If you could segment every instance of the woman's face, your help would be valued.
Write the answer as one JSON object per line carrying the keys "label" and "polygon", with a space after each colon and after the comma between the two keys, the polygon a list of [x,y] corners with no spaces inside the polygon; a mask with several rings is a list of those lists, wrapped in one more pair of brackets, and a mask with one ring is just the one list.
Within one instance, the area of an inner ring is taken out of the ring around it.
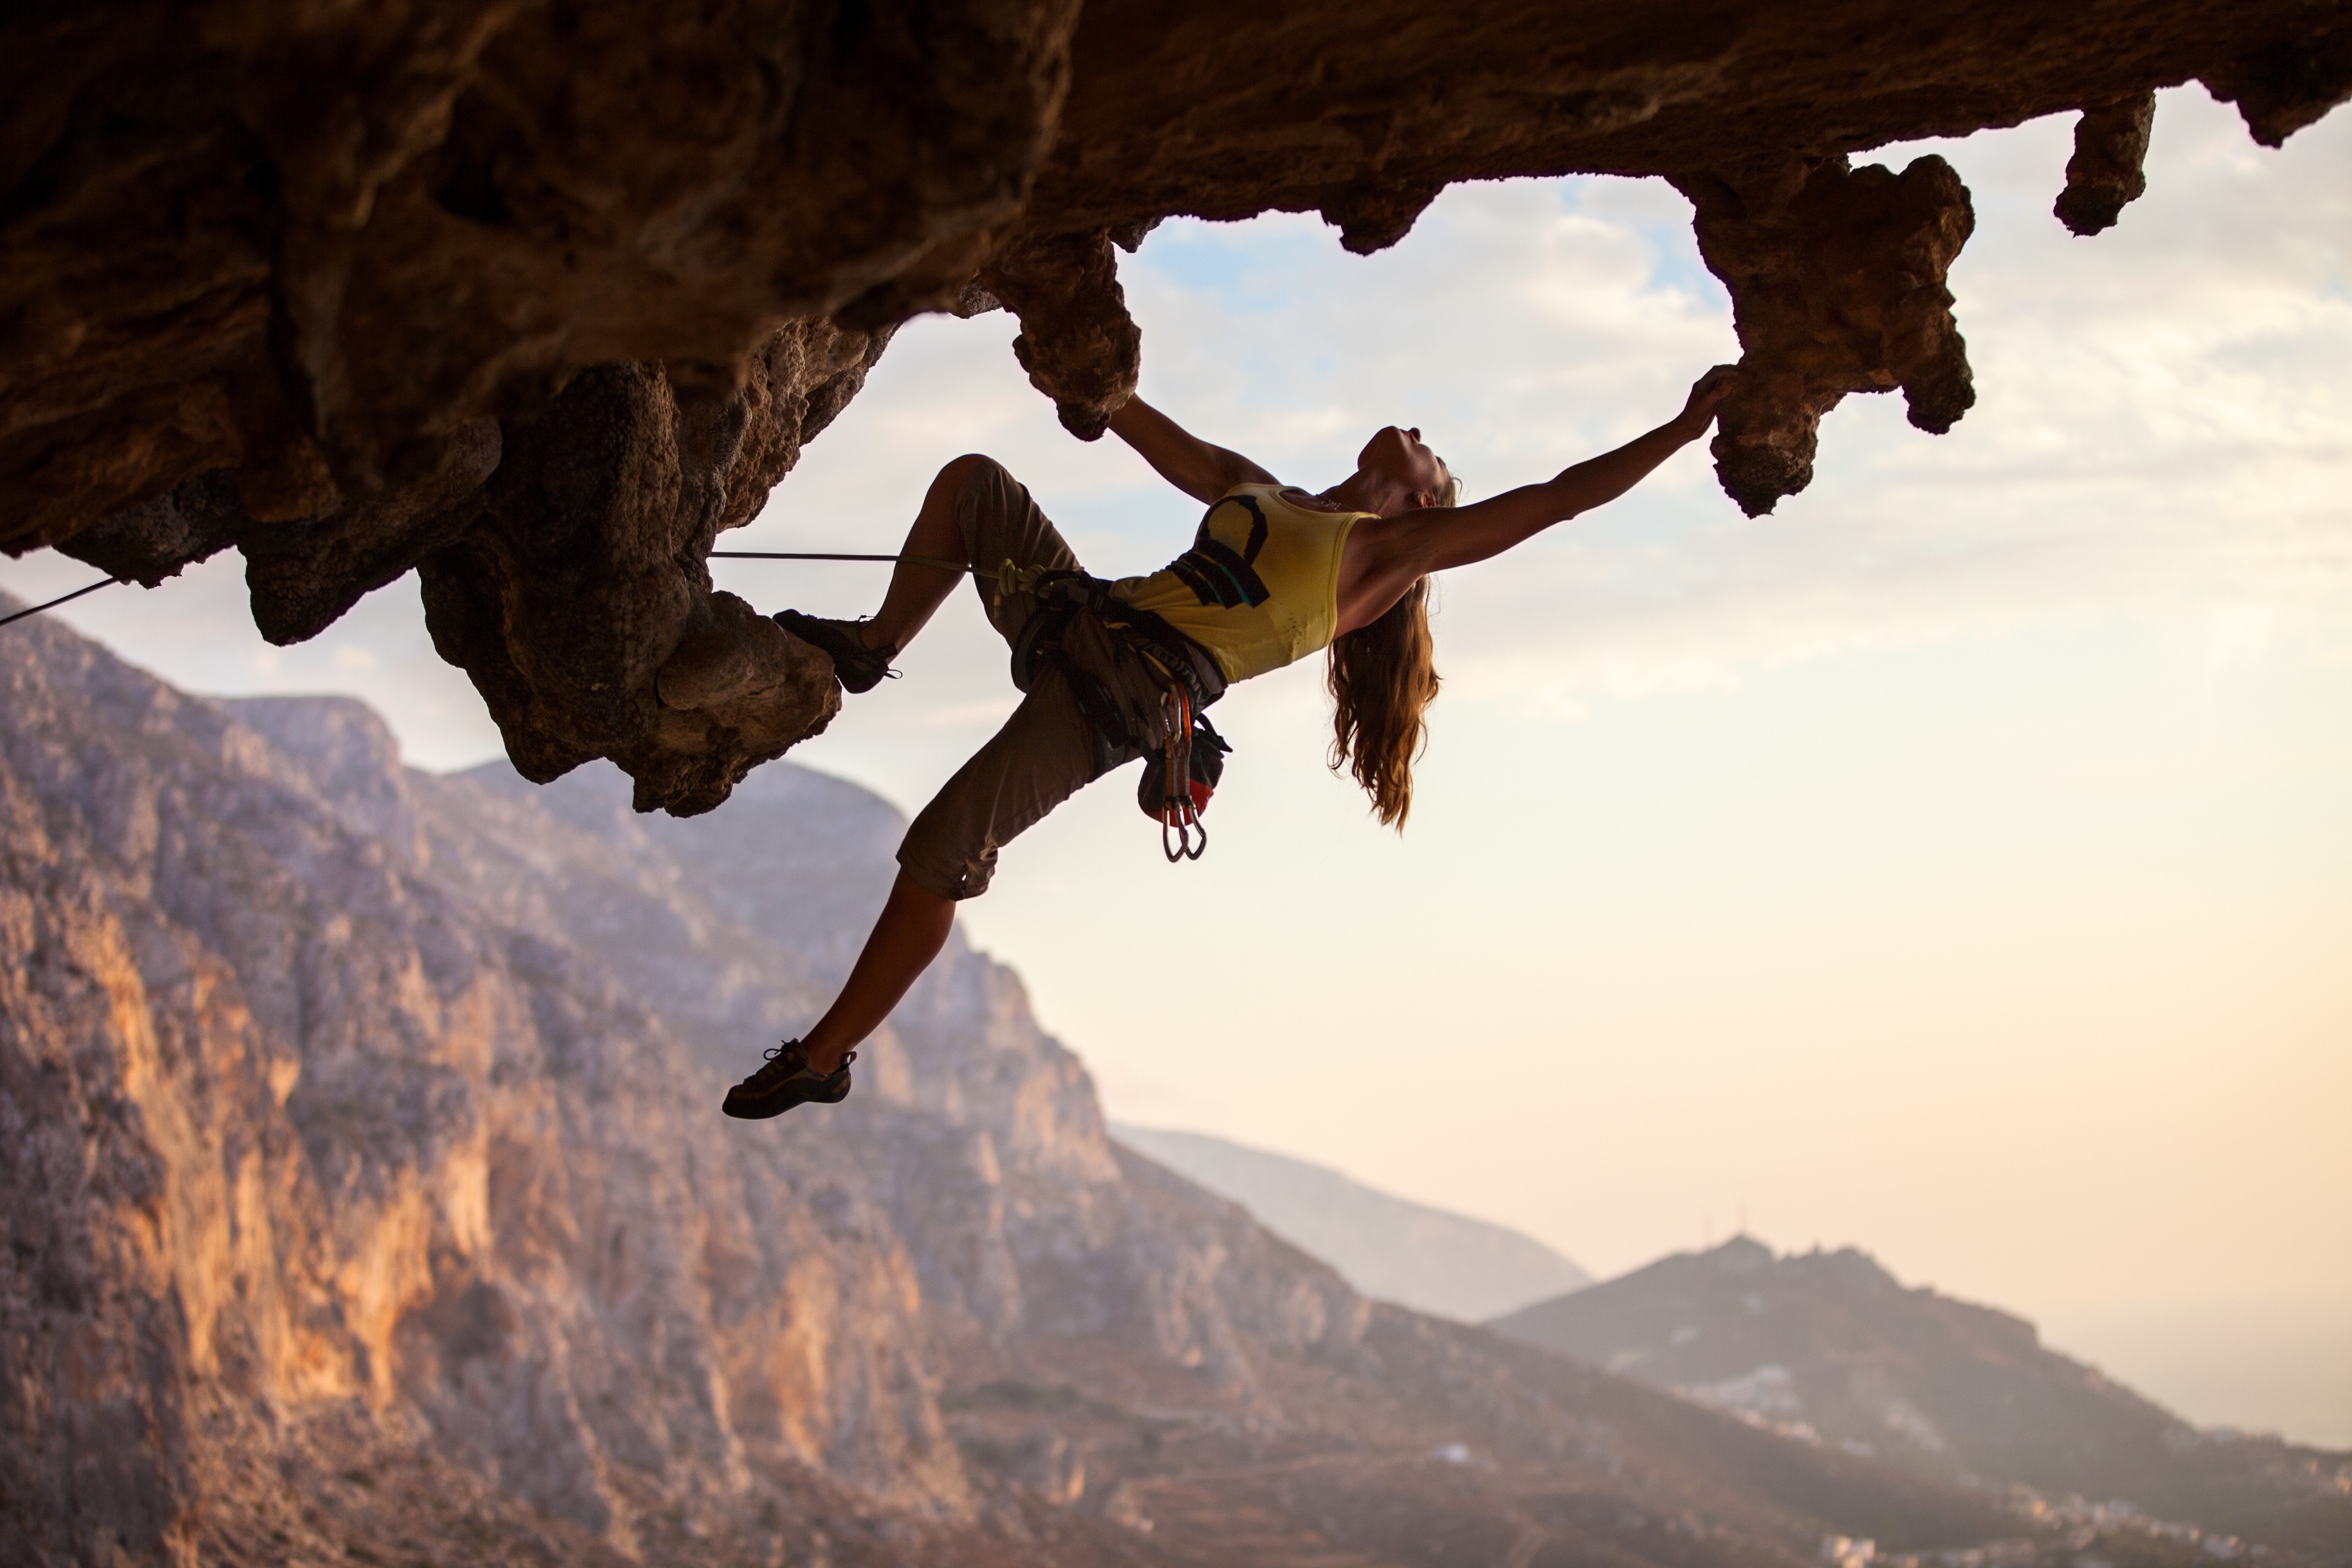
{"label": "woman's face", "polygon": [[1421,439],[1418,428],[1388,426],[1375,434],[1359,455],[1359,470],[1392,481],[1409,493],[1436,495],[1451,483],[1443,463]]}

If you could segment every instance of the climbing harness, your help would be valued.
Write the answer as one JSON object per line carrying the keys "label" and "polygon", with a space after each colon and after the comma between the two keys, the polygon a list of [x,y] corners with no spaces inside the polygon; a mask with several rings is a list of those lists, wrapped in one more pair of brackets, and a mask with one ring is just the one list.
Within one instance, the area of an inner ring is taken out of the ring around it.
{"label": "climbing harness", "polygon": [[[1209,840],[1202,818],[1232,748],[1202,712],[1224,693],[1223,675],[1197,657],[1192,644],[1157,615],[1136,608],[1112,594],[1110,582],[1076,570],[1020,565],[1008,558],[992,569],[925,556],[802,552],[712,551],[712,559],[857,560],[918,564],[971,576],[987,586],[992,612],[1013,594],[1031,594],[1040,607],[1017,635],[1012,656],[1013,683],[1025,694],[1036,671],[1048,664],[1061,670],[1098,744],[1098,771],[1115,766],[1132,751],[1147,761],[1138,793],[1139,808],[1160,825],[1162,852],[1171,863],[1201,859]],[[1118,668],[1122,653],[1132,654],[1153,686],[1152,701],[1141,704]]]}
{"label": "climbing harness", "polygon": [[1007,560],[992,573],[992,609],[1012,593],[1028,593],[1039,606],[1014,639],[1012,678],[1024,693],[1037,671],[1049,664],[1060,670],[1097,740],[1101,771],[1137,753],[1146,760],[1138,792],[1139,808],[1160,825],[1162,852],[1171,863],[1202,858],[1209,840],[1202,818],[1231,748],[1202,711],[1223,695],[1225,682],[1213,663],[1158,615],[1137,608],[1112,593],[1112,583],[1073,570],[1018,566]]}

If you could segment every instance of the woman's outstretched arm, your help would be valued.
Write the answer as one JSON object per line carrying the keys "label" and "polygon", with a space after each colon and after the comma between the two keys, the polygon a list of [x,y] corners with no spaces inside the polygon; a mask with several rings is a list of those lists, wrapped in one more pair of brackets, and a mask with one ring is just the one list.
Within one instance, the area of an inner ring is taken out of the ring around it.
{"label": "woman's outstretched arm", "polygon": [[1206,505],[1215,501],[1239,484],[1276,482],[1274,476],[1240,454],[1202,441],[1138,397],[1133,397],[1110,417],[1109,429],[1138,452],[1164,478],[1180,490]]}
{"label": "woman's outstretched arm", "polygon": [[1737,383],[1737,368],[1719,365],[1708,371],[1694,386],[1683,411],[1667,423],[1617,449],[1569,467],[1549,482],[1520,487],[1474,505],[1447,511],[1422,510],[1388,520],[1396,531],[1393,543],[1384,550],[1408,585],[1412,577],[1490,559],[1550,527],[1621,497],[1681,447],[1703,436],[1713,423],[1717,407]]}

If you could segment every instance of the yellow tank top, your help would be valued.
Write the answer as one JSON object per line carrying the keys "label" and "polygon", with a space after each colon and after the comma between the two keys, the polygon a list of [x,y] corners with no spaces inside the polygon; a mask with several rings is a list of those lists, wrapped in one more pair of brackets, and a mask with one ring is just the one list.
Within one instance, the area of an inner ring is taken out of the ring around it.
{"label": "yellow tank top", "polygon": [[1336,631],[1338,573],[1345,541],[1355,521],[1373,514],[1327,511],[1300,503],[1309,498],[1296,487],[1269,484],[1239,485],[1209,507],[1191,549],[1156,574],[1117,580],[1110,591],[1128,603],[1155,614],[1213,655],[1229,682],[1239,682],[1280,667],[1327,647]]}

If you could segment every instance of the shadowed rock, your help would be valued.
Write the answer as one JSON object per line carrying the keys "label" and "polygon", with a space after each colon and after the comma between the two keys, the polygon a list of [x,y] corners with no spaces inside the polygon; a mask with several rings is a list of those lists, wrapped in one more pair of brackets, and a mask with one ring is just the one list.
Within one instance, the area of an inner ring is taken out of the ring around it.
{"label": "shadowed rock", "polygon": [[2265,147],[2279,148],[2289,135],[2316,121],[2352,93],[2352,21],[2338,8],[2308,15],[2294,31],[2237,51],[2219,66],[2199,73],[2218,99],[2237,105],[2254,140]]}
{"label": "shadowed rock", "polygon": [[[640,801],[698,810],[822,705],[777,697],[758,714],[672,723],[655,680],[683,638],[734,620],[710,600],[696,550],[749,515],[738,479],[772,485],[861,380],[828,357],[778,353],[831,334],[877,352],[888,327],[919,310],[1014,308],[1024,363],[1074,433],[1092,439],[1136,383],[1140,338],[1122,302],[1111,255],[1171,214],[1233,221],[1270,210],[1321,212],[1358,254],[1393,245],[1451,183],[1578,172],[1670,176],[1688,193],[1748,192],[1756,170],[1835,170],[1736,214],[1698,193],[1703,247],[1733,288],[1753,382],[1731,405],[1718,455],[1727,488],[1753,512],[1805,483],[1820,412],[1846,392],[1903,385],[1922,429],[1947,429],[1971,394],[1940,280],[1965,199],[1947,176],[1845,173],[1845,157],[1895,141],[2084,113],[2066,221],[2096,225],[2131,193],[2137,108],[2155,88],[2201,78],[2273,146],[2352,92],[2352,27],[2334,0],[2090,0],[2075,5],[1706,0],[1674,7],[1505,0],[1463,8],[1121,0],[730,0],[687,10],[631,0],[582,10],[535,0],[406,0],[361,8],[35,0],[0,20],[0,550],[78,546],[146,579],[231,543],[247,553],[257,621],[276,641],[312,636],[361,594],[426,559],[437,644],[474,677],[532,778],[602,755],[640,772]],[[773,461],[738,462],[721,434],[738,408],[756,445],[766,403],[803,401],[809,414],[773,424]],[[552,478],[572,450],[613,494]],[[525,472],[465,491],[489,459]],[[629,385],[643,407],[622,420],[611,400]],[[662,516],[672,487],[693,520]]]}
{"label": "shadowed rock", "polygon": [[1852,170],[1843,157],[1821,162],[1757,162],[1727,173],[1683,177],[1676,183],[1694,203],[1701,255],[1731,293],[1746,376],[1724,404],[1712,448],[1722,486],[1748,516],[1759,516],[1811,483],[1820,416],[1851,392],[1904,390],[1912,424],[1937,434],[1948,431],[1975,400],[1971,379],[1944,276],[1974,225],[1969,194],[1948,162],[1932,155],[1916,160],[1899,175],[1877,164]]}
{"label": "shadowed rock", "polygon": [[1054,399],[1062,425],[1081,440],[1095,441],[1107,430],[1108,418],[1133,395],[1140,371],[1140,332],[1126,310],[1109,235],[1100,231],[1012,246],[998,255],[980,277],[980,286],[1020,317],[1024,329],[1013,344],[1017,359],[1035,386]]}
{"label": "shadowed rock", "polygon": [[2113,226],[2124,206],[2145,193],[2147,183],[2143,166],[2150,138],[2156,102],[2151,91],[2112,104],[2087,109],[2075,127],[2074,153],[2066,168],[2066,183],[2053,210],[2068,229],[2078,235],[2090,236]]}
{"label": "shadowed rock", "polygon": [[61,544],[60,551],[150,588],[228,547],[245,553],[255,622],[266,639],[281,646],[305,641],[331,624],[368,592],[398,579],[425,554],[452,541],[475,521],[474,497],[500,460],[501,433],[496,422],[482,419],[423,450],[424,471],[346,506],[338,496],[316,514],[281,521],[263,520],[248,509],[242,494],[248,469],[215,469],[184,482],[167,494],[100,520]]}
{"label": "shadowed rock", "polygon": [[422,473],[346,505],[340,502],[318,515],[284,523],[253,521],[239,530],[236,543],[247,559],[247,579],[256,622],[267,641],[282,645],[306,641],[337,620],[365,594],[404,575],[420,558],[461,536],[478,518],[477,495],[501,459],[502,437],[496,421],[476,420],[420,453]]}
{"label": "shadowed rock", "polygon": [[[689,814],[716,807],[748,769],[824,727],[840,701],[826,656],[787,636],[738,599],[712,592],[706,560],[719,532],[749,522],[803,445],[846,404],[889,337],[805,319],[778,330],[749,364],[742,389],[725,396],[684,402],[661,364],[612,364],[580,374],[542,416],[514,427],[501,465],[479,496],[480,517],[461,540],[421,561],[427,623],[441,656],[467,671],[487,700],[519,771],[542,783],[594,757],[611,757],[635,778],[637,808]],[[678,660],[666,695],[656,677]]]}
{"label": "shadowed rock", "polygon": [[235,471],[219,468],[184,482],[171,491],[89,526],[58,546],[61,553],[100,568],[120,581],[137,581],[151,588],[231,546],[249,520],[237,500]]}

